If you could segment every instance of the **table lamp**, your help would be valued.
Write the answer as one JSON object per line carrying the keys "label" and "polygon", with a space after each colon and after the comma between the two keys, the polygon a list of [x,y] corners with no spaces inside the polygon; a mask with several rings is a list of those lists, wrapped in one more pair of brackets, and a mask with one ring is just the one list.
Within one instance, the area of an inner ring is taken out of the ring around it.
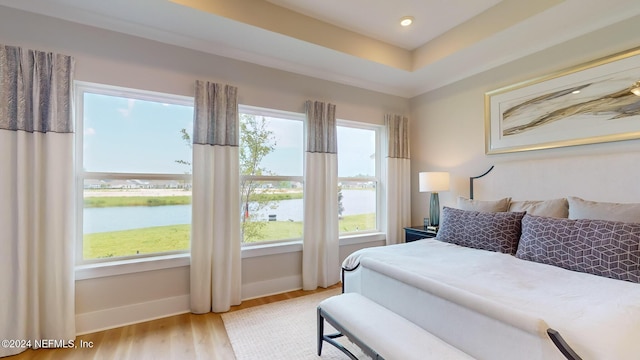
{"label": "table lamp", "polygon": [[440,209],[438,191],[449,191],[450,176],[448,172],[419,172],[419,192],[431,192],[430,198],[429,217],[429,225],[437,228],[439,224],[439,215]]}

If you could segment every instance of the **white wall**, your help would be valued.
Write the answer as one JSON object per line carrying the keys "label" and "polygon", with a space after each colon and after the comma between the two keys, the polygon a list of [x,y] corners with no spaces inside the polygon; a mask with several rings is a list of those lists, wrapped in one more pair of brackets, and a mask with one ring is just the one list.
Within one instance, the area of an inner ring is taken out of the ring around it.
{"label": "white wall", "polygon": [[[486,92],[548,74],[616,53],[640,46],[640,38],[637,32],[639,16],[488,71],[411,99],[411,120],[412,222],[419,225],[428,213],[428,194],[417,192],[417,174],[421,171],[451,171],[452,191],[440,193],[440,205],[453,205],[457,196],[469,196],[468,178],[483,173],[492,165],[510,161],[593,155],[605,153],[621,153],[640,149],[640,141],[636,140],[621,142],[589,145],[497,155],[485,155],[484,122],[484,96]],[[608,191],[600,184],[592,183],[593,191]],[[606,198],[600,194],[593,194],[598,199]]]}
{"label": "white wall", "polygon": [[[383,125],[384,113],[409,114],[409,100],[285,72],[130,36],[2,7],[0,7],[0,43],[41,50],[53,51],[74,56],[76,60],[76,80],[92,82],[183,95],[193,96],[193,84],[197,78],[231,84],[239,87],[239,103],[296,112],[304,112],[304,102],[308,99],[326,100],[336,104],[337,118]],[[171,314],[188,311],[189,279],[189,267],[182,267],[76,281],[76,311],[79,333]],[[301,288],[301,252],[245,258],[242,263],[243,290],[251,297]],[[366,245],[347,245],[341,248],[341,256]],[[367,245],[382,245],[381,241]]]}
{"label": "white wall", "polygon": [[[337,117],[344,119],[381,124],[385,113],[411,114],[411,133],[413,224],[420,224],[427,213],[428,196],[417,191],[417,175],[418,171],[445,170],[452,172],[452,191],[440,194],[442,204],[451,204],[456,195],[468,195],[468,177],[481,173],[491,165],[507,161],[621,152],[639,149],[640,141],[631,141],[492,156],[484,155],[484,92],[555,71],[640,45],[636,30],[640,17],[632,19],[409,100],[293,74],[121,34],[0,7],[0,43],[69,54],[76,58],[76,79],[86,81],[191,96],[195,79],[204,79],[231,84],[239,87],[239,100],[242,104],[302,112],[304,100],[319,99],[337,103]],[[76,310],[80,332],[186,311],[189,292],[189,267],[183,267],[76,281]],[[298,287],[301,274],[301,256],[299,252],[243,259],[243,287],[252,294],[281,292]],[[341,258],[363,245],[341,246]]]}

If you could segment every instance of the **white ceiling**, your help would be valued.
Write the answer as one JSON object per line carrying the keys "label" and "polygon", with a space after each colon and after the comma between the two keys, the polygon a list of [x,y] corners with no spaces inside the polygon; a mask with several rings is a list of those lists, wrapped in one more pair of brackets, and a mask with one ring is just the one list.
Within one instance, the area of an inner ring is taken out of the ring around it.
{"label": "white ceiling", "polygon": [[[46,15],[275,68],[403,97],[412,97],[626,19],[640,14],[640,1],[636,0],[329,0],[34,0],[26,1],[0,0],[1,5]],[[398,24],[399,18],[406,15],[416,18],[414,26],[402,30]]]}
{"label": "white ceiling", "polygon": [[[389,43],[408,50],[413,50],[423,45],[427,42],[475,16],[500,2],[501,0],[348,0],[266,0],[272,3],[343,28]],[[399,25],[400,19],[406,16],[411,16],[416,20],[408,29]]]}

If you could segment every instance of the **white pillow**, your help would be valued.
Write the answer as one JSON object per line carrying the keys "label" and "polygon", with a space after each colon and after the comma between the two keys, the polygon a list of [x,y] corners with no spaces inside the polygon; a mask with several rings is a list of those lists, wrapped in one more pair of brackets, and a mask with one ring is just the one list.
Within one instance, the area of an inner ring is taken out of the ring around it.
{"label": "white pillow", "polygon": [[481,200],[475,200],[467,199],[463,197],[458,197],[457,206],[458,209],[470,211],[489,212],[504,212],[508,211],[511,198],[509,197],[498,200],[493,201]]}
{"label": "white pillow", "polygon": [[568,197],[569,209],[569,219],[583,219],[600,220],[617,221],[629,223],[640,223],[640,203],[615,203],[588,201],[577,197]]}
{"label": "white pillow", "polygon": [[511,201],[509,207],[509,211],[521,212],[525,212],[530,215],[559,218],[567,218],[569,213],[569,205],[567,199],[562,198],[560,199],[555,199],[539,201],[531,201],[527,200],[523,201]]}

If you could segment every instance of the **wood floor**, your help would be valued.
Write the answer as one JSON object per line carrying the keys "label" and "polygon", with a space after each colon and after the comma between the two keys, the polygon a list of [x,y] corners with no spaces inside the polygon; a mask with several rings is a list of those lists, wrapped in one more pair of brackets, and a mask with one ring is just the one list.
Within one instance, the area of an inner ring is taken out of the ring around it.
{"label": "wood floor", "polygon": [[[75,339],[76,348],[70,349],[49,349],[27,350],[19,355],[4,358],[8,360],[55,359],[204,359],[235,359],[221,316],[213,313],[198,315],[189,313],[80,336]],[[328,289],[318,289],[314,291],[304,291],[300,290],[246,301],[239,306],[231,307],[233,311],[321,292]],[[83,344],[93,343],[93,348],[81,348]],[[341,287],[340,283],[329,289]]]}

